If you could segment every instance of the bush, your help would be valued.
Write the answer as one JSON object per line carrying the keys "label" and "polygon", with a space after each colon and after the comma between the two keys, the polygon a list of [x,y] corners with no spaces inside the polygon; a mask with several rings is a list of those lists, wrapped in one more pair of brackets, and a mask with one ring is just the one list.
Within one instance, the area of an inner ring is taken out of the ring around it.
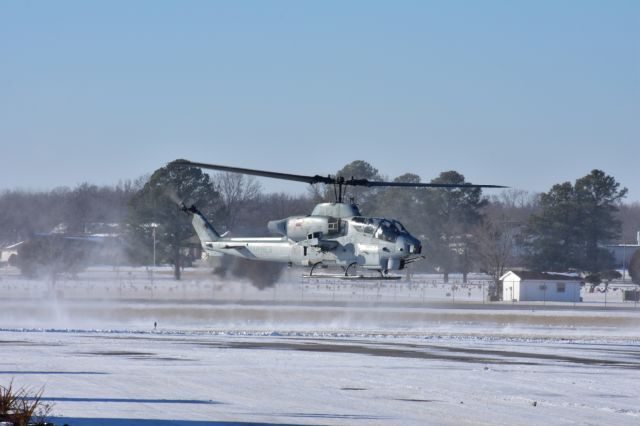
{"label": "bush", "polygon": [[86,260],[90,247],[86,242],[75,240],[65,238],[61,236],[41,236],[27,241],[20,246],[17,261],[17,265],[21,270],[21,274],[31,277],[37,277],[54,276],[61,273],[76,273],[82,270],[86,265]]}
{"label": "bush", "polygon": [[600,274],[591,274],[589,275],[588,275],[584,278],[585,282],[590,284],[597,285],[601,283],[602,281]]}
{"label": "bush", "polygon": [[46,419],[50,414],[53,406],[42,402],[43,389],[37,392],[33,392],[25,388],[15,389],[12,382],[6,387],[0,385],[0,422],[7,422],[16,426],[41,425],[47,424]]}
{"label": "bush", "polygon": [[619,279],[622,278],[622,274],[619,272],[615,270],[608,270],[601,273],[601,278],[608,283],[615,279]]}

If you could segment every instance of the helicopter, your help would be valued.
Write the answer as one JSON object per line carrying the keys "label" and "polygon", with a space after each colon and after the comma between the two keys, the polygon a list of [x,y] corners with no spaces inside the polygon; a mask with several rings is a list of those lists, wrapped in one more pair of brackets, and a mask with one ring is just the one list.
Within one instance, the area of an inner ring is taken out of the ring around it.
{"label": "helicopter", "polygon": [[[178,207],[192,216],[192,224],[207,255],[214,256],[230,255],[258,261],[284,262],[291,266],[299,265],[311,268],[307,278],[378,279],[399,279],[400,276],[390,274],[391,271],[403,270],[411,263],[423,258],[421,241],[415,237],[397,220],[363,216],[354,202],[344,202],[345,188],[351,186],[374,187],[485,188],[506,188],[498,185],[390,182],[351,178],[347,179],[342,176],[299,175],[180,160],[176,160],[173,164],[235,173],[315,184],[319,183],[333,186],[335,202],[317,204],[310,215],[295,216],[267,222],[269,231],[278,237],[237,238],[219,234],[195,205],[188,206],[181,202]],[[318,267],[339,267],[342,271],[338,274],[313,274]],[[364,271],[375,275],[364,275]]]}

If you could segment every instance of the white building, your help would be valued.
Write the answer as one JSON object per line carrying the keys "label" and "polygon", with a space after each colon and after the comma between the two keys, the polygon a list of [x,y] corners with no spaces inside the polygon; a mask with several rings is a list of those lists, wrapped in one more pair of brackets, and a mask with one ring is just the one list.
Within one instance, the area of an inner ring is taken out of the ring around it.
{"label": "white building", "polygon": [[640,250],[640,230],[637,233],[637,240],[636,244],[627,244],[627,243],[607,245],[606,247],[613,256],[614,256],[616,267],[626,270],[630,263],[631,258],[637,250]]}
{"label": "white building", "polygon": [[545,301],[576,302],[580,302],[580,292],[582,281],[580,277],[554,273],[547,273],[527,271],[521,271],[517,272],[509,271],[500,278],[503,284],[503,301]]}
{"label": "white building", "polygon": [[9,246],[0,248],[0,264],[8,264],[8,263],[10,259],[13,255],[17,256],[19,246],[23,244],[23,242],[18,242],[20,243],[13,244]]}

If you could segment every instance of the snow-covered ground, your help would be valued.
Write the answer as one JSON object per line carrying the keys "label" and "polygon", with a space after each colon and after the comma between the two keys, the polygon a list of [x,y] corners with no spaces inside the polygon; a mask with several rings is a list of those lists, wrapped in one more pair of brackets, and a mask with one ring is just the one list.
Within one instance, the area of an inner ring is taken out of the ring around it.
{"label": "snow-covered ground", "polygon": [[45,400],[53,403],[56,425],[177,425],[200,426],[250,422],[267,424],[640,424],[640,308],[631,303],[609,303],[606,310],[600,303],[531,305],[483,303],[483,282],[458,287],[455,303],[447,298],[452,289],[434,281],[421,284],[319,284],[293,280],[263,291],[238,281],[215,279],[190,270],[184,283],[175,283],[167,275],[156,274],[151,284],[146,271],[90,271],[72,280],[45,283],[23,280],[10,274],[0,275],[0,384],[44,389]]}

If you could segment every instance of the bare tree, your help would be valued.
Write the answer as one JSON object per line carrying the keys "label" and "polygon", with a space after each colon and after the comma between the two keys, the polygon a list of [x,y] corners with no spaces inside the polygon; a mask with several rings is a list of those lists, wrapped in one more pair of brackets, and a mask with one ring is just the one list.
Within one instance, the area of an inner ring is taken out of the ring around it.
{"label": "bare tree", "polygon": [[327,189],[326,185],[319,183],[321,184],[314,184],[310,185],[307,189],[307,194],[310,199],[315,203],[331,202],[334,198],[332,193]]}
{"label": "bare tree", "polygon": [[[459,269],[463,274],[463,281],[466,282],[467,274],[471,267],[469,250],[474,250],[469,243],[470,230],[484,220],[482,210],[487,204],[487,200],[482,197],[481,188],[432,188],[423,192],[424,198],[424,245],[430,254],[429,262],[443,273],[444,282],[448,282],[449,273]],[[431,183],[464,185],[466,181],[463,175],[455,171],[442,172],[437,178],[431,180]]]}
{"label": "bare tree", "polygon": [[514,254],[515,238],[519,229],[518,225],[505,216],[499,220],[491,219],[487,219],[482,223],[478,225],[474,231],[474,239],[478,249],[476,252],[477,260],[482,270],[488,274],[493,278],[495,285],[495,289],[500,295],[500,278],[512,264],[514,260]]}
{"label": "bare tree", "polygon": [[260,183],[252,176],[234,173],[224,172],[216,174],[216,186],[221,196],[224,209],[223,215],[226,229],[231,229],[235,226],[242,214],[242,210],[246,208],[249,203],[255,200],[260,196],[262,189]]}
{"label": "bare tree", "polygon": [[539,211],[539,194],[533,192],[512,188],[501,191],[498,195],[492,195],[488,198],[489,202],[484,212],[488,217],[498,221],[504,216],[508,217],[510,221],[517,222],[523,224],[528,222],[530,216]]}

